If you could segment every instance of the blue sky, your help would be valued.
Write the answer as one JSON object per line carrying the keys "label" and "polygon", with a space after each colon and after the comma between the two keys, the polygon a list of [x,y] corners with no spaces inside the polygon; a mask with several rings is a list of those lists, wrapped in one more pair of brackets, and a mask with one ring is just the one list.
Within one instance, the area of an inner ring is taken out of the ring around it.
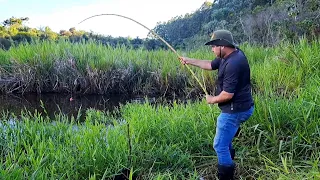
{"label": "blue sky", "polygon": [[126,37],[138,37],[143,38],[147,36],[148,30],[129,20],[113,16],[103,16],[91,19],[79,25],[78,22],[79,22],[87,17],[97,14],[108,13],[120,14],[136,20],[145,25],[151,29],[156,26],[157,22],[162,22],[170,20],[173,17],[193,12],[201,6],[205,0],[46,0],[0,0],[0,23],[13,16],[16,17],[29,17],[30,19],[26,25],[30,27],[38,28],[48,26],[54,31],[67,30],[72,27],[76,27],[79,30],[94,31],[94,32],[106,35],[111,35],[115,37],[121,36]]}

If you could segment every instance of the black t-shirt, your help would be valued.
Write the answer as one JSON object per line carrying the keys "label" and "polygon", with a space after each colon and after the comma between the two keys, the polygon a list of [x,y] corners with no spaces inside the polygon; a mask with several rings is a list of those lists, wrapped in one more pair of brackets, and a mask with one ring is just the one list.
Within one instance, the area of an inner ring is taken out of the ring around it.
{"label": "black t-shirt", "polygon": [[211,62],[212,71],[218,69],[218,77],[216,87],[216,95],[218,95],[223,91],[230,93],[235,93],[232,99],[228,101],[223,103],[219,103],[218,105],[222,112],[228,113],[232,113],[245,111],[249,109],[253,104],[253,100],[251,92],[250,73],[250,68],[246,57],[241,50],[237,49],[225,58],[226,59],[217,58]]}

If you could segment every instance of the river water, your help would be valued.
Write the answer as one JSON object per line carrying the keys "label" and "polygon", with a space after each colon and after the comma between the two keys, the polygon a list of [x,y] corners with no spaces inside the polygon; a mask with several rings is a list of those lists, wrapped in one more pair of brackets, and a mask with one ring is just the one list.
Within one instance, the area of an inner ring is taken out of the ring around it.
{"label": "river water", "polygon": [[[126,104],[128,102],[142,102],[146,99],[142,97],[111,96],[95,95],[79,95],[73,96],[69,94],[62,94],[54,93],[50,94],[36,94],[14,95],[0,95],[0,113],[5,112],[13,113],[17,115],[17,116],[21,114],[21,111],[26,110],[30,112],[34,112],[36,111],[44,113],[44,107],[50,117],[54,117],[54,114],[61,113],[70,117],[72,116],[76,117],[79,111],[83,114],[87,109],[91,108],[104,111],[112,111],[119,107],[121,103],[122,104]],[[155,100],[155,98],[150,98],[151,102]]]}

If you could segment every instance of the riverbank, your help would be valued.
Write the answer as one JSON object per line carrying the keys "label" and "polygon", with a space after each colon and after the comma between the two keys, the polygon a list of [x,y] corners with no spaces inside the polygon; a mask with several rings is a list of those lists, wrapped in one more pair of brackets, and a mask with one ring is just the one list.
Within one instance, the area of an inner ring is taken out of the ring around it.
{"label": "riverbank", "polygon": [[[175,103],[169,106],[165,105],[152,105],[147,102],[142,104],[133,103],[122,106],[119,111],[121,117],[115,117],[107,113],[95,110],[88,110],[85,122],[80,122],[62,115],[57,115],[54,120],[40,114],[31,114],[25,113],[19,121],[14,121],[15,117],[11,116],[2,116],[0,132],[1,136],[1,159],[0,176],[9,179],[22,179],[26,178],[45,179],[92,179],[111,178],[117,176],[125,169],[131,170],[132,176],[142,179],[198,179],[202,177],[209,179],[213,178],[216,164],[216,157],[212,145],[216,124],[215,120],[219,113],[217,106],[209,106],[203,101],[184,104]],[[246,179],[308,179],[319,178],[319,158],[320,154],[319,108],[311,104],[306,104],[300,101],[288,102],[280,100],[267,105],[272,99],[256,100],[256,109],[253,117],[244,124],[239,137],[235,139],[237,171],[237,176]]]}
{"label": "riverbank", "polygon": [[[91,42],[74,44],[66,41],[54,42],[48,41],[22,44],[7,51],[0,50],[0,90],[1,94],[20,93],[58,93],[81,94],[125,95],[136,96],[158,96],[169,97],[182,96],[186,97],[201,96],[205,94],[199,84],[187,69],[181,65],[174,52],[162,50],[152,51],[128,49],[124,47],[113,48]],[[252,74],[252,83],[254,92],[264,95],[271,95],[291,97],[298,95],[300,90],[319,80],[319,64],[320,54],[318,50],[320,46],[320,41],[308,42],[302,38],[298,44],[283,43],[276,47],[261,47],[242,44],[241,49],[245,52],[250,62]],[[209,93],[214,93],[216,72],[205,71],[192,67],[191,68]],[[209,48],[203,47],[198,50],[190,52],[178,52],[182,55],[202,59],[214,59],[213,55]]]}

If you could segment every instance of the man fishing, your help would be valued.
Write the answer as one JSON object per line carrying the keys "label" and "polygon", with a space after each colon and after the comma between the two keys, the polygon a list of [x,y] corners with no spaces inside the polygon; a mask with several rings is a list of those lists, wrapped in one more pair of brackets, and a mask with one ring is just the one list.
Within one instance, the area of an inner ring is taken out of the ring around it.
{"label": "man fishing", "polygon": [[215,96],[206,95],[206,101],[210,104],[217,104],[221,110],[221,112],[217,119],[216,133],[214,139],[213,147],[217,154],[218,160],[218,178],[221,180],[232,180],[234,175],[235,165],[233,161],[235,155],[235,151],[232,146],[232,141],[240,129],[240,124],[246,121],[252,116],[254,109],[254,104],[251,92],[250,73],[250,68],[245,54],[236,46],[231,32],[226,30],[218,30],[213,33],[211,40],[205,44],[212,46],[212,51],[217,57],[213,60],[201,60],[184,57],[179,58],[182,64],[188,64],[199,67],[206,70],[218,70],[218,76],[216,85]]}

